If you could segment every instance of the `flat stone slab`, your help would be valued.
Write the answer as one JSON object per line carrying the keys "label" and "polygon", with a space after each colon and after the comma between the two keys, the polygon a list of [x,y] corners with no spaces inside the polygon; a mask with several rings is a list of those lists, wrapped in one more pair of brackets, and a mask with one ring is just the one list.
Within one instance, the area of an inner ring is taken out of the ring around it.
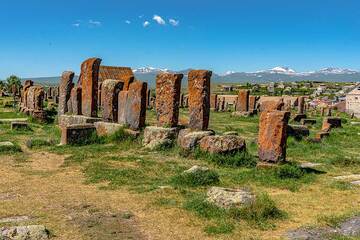
{"label": "flat stone slab", "polygon": [[319,163],[305,162],[303,163],[301,163],[300,166],[302,168],[312,168],[317,167],[322,165],[324,164]]}
{"label": "flat stone slab", "polygon": [[356,185],[360,185],[360,180],[356,180],[358,181],[352,181],[351,184]]}
{"label": "flat stone slab", "polygon": [[29,129],[29,126],[27,122],[12,121],[11,124],[11,130],[25,129]]}
{"label": "flat stone slab", "polygon": [[30,217],[28,216],[14,216],[10,217],[0,218],[0,223],[16,223],[24,221],[26,221],[30,220]]}
{"label": "flat stone slab", "polygon": [[291,240],[323,240],[332,239],[331,235],[337,235],[348,237],[356,237],[360,236],[360,216],[356,216],[348,219],[343,222],[336,228],[327,227],[311,228],[301,228],[287,232],[286,237]]}
{"label": "flat stone slab", "polygon": [[6,123],[17,122],[27,122],[28,119],[26,118],[15,118],[11,119],[0,119],[0,124]]}
{"label": "flat stone slab", "polygon": [[75,144],[82,144],[88,140],[92,137],[92,135],[96,130],[93,124],[77,124],[75,125],[63,126],[61,130],[61,140],[60,145]]}
{"label": "flat stone slab", "polygon": [[238,207],[248,204],[255,200],[255,195],[249,191],[244,189],[235,189],[216,187],[211,187],[207,193],[207,201],[216,205],[221,208]]}
{"label": "flat stone slab", "polygon": [[360,125],[360,122],[352,122],[349,124],[354,125]]}
{"label": "flat stone slab", "polygon": [[191,174],[194,173],[201,172],[205,172],[209,171],[209,168],[196,165],[194,166],[189,169],[184,171],[183,173]]}
{"label": "flat stone slab", "polygon": [[45,240],[49,239],[49,232],[44,226],[40,225],[30,225],[28,226],[24,226],[4,227],[0,228],[0,239],[13,240]]}
{"label": "flat stone slab", "polygon": [[360,174],[353,174],[351,175],[347,175],[334,177],[334,179],[339,180],[360,180]]}
{"label": "flat stone slab", "polygon": [[12,142],[6,141],[4,142],[0,142],[0,148],[3,147],[14,147],[14,144]]}
{"label": "flat stone slab", "polygon": [[58,118],[58,123],[60,127],[65,126],[76,125],[89,124],[93,124],[96,122],[102,121],[102,119],[101,118],[89,117],[81,115],[60,115]]}

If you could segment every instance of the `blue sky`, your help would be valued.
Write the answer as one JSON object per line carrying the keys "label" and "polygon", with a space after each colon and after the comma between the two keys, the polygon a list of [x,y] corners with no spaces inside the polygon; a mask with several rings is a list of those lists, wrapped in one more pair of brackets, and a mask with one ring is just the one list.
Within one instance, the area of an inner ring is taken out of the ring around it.
{"label": "blue sky", "polygon": [[[82,61],[89,57],[97,56],[103,58],[103,64],[110,65],[137,67],[150,66],[179,70],[191,67],[209,69],[222,73],[229,70],[242,71],[253,71],[271,68],[277,66],[288,66],[298,71],[308,71],[330,66],[349,68],[360,70],[360,0],[237,0],[183,0],[179,1],[171,0],[100,0],[1,0],[0,25],[1,29],[0,46],[0,79],[14,73],[22,77],[59,76],[63,70],[72,70],[78,72]],[[147,20],[148,26],[143,25]]]}

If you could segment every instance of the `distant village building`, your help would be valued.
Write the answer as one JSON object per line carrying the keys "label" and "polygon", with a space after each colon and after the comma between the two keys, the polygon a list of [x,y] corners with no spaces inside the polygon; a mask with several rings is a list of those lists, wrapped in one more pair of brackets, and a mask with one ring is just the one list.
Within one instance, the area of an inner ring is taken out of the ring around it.
{"label": "distant village building", "polygon": [[351,114],[352,114],[353,112],[356,117],[360,117],[360,84],[359,84],[351,91],[346,95],[346,111]]}
{"label": "distant village building", "polygon": [[233,91],[234,87],[230,85],[222,85],[221,88],[222,86],[222,91],[229,92]]}

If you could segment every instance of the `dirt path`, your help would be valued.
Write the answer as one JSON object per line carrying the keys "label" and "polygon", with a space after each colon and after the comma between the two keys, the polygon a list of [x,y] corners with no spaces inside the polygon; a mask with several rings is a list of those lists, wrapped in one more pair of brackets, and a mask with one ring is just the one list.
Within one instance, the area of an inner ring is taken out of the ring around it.
{"label": "dirt path", "polygon": [[23,221],[8,223],[1,225],[25,225],[38,224],[45,225],[51,232],[54,239],[140,239],[208,239],[202,232],[202,228],[197,228],[196,223],[185,217],[184,213],[178,209],[171,209],[159,212],[156,208],[149,207],[150,203],[144,195],[131,194],[126,189],[122,189],[109,191],[99,190],[98,186],[84,183],[84,178],[80,168],[72,166],[67,168],[63,166],[65,156],[44,152],[33,152],[26,150],[28,157],[26,162],[20,164],[7,156],[0,157],[0,219],[21,216],[26,216]]}

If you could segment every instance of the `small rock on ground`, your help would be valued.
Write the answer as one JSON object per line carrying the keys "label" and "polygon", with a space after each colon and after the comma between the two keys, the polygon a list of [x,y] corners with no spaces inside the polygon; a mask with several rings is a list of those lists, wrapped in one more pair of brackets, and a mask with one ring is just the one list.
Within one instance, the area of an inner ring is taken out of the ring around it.
{"label": "small rock on ground", "polygon": [[40,225],[31,225],[29,226],[22,226],[8,227],[4,227],[0,228],[0,239],[9,240],[44,240],[49,239],[49,233],[47,229],[44,226]]}
{"label": "small rock on ground", "polygon": [[212,203],[219,207],[223,208],[236,207],[240,207],[249,204],[255,200],[255,195],[249,191],[248,191],[244,189],[233,189],[217,187],[212,187],[207,193],[207,201],[208,201]]}
{"label": "small rock on ground", "polygon": [[0,223],[5,223],[20,222],[30,220],[30,217],[28,216],[14,216],[10,217],[0,218]]}
{"label": "small rock on ground", "polygon": [[184,173],[192,173],[201,172],[205,172],[209,171],[209,168],[205,167],[201,167],[201,166],[196,165],[194,166],[189,169],[184,171]]}

